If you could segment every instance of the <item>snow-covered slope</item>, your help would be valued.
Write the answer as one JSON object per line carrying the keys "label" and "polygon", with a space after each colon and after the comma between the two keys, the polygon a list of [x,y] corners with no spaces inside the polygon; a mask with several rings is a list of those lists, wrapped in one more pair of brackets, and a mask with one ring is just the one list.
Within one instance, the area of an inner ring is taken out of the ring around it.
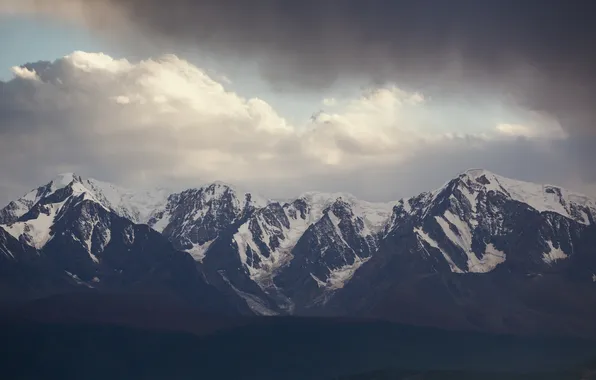
{"label": "snow-covered slope", "polygon": [[149,220],[153,212],[158,208],[163,206],[172,191],[166,188],[159,188],[148,190],[133,190],[119,187],[109,183],[92,179],[88,179],[82,183],[94,196],[98,201],[115,212],[119,215],[127,218],[136,223],[146,224]]}
{"label": "snow-covered slope", "polygon": [[[456,177],[437,190],[399,201],[379,242],[377,249],[340,289],[322,303],[309,304],[307,299],[302,299],[303,312],[387,319],[402,323],[422,324],[459,329],[486,329],[491,331],[525,333],[558,331],[564,334],[575,329],[578,334],[587,334],[586,329],[595,332],[593,320],[596,316],[596,289],[594,280],[596,271],[596,232],[594,200],[554,186],[540,185],[508,179],[483,170],[469,170]],[[293,299],[304,297],[298,290]],[[309,289],[306,282],[301,285],[302,290]]]}
{"label": "snow-covered slope", "polygon": [[64,173],[57,176],[47,184],[36,189],[32,190],[17,200],[10,203],[0,211],[0,224],[8,224],[13,222],[25,214],[36,204],[42,199],[50,196],[60,189],[64,188],[72,182],[78,177],[72,173]]}
{"label": "snow-covered slope", "polygon": [[[14,237],[28,244],[37,249],[41,249],[52,238],[54,225],[64,213],[65,209],[85,200],[97,201],[94,195],[83,186],[83,181],[78,177],[72,174],[61,174],[46,185],[28,193],[22,198],[8,206],[12,213],[5,212],[5,215],[9,215],[7,222],[2,227]],[[18,208],[12,207],[15,203],[20,206]]]}
{"label": "snow-covered slope", "polygon": [[20,221],[1,226],[3,228],[14,237],[17,239],[21,239],[28,244],[37,249],[41,249],[48,242],[51,237],[51,229],[55,222],[65,202],[59,202],[48,204],[40,208],[39,214],[36,218]]}
{"label": "snow-covered slope", "polygon": [[152,212],[148,224],[154,229],[164,234],[179,249],[187,251],[198,261],[202,261],[209,247],[222,231],[228,229],[255,210],[266,206],[269,201],[257,195],[240,190],[235,187],[220,182],[216,182],[196,189],[189,189],[180,193],[176,193],[169,196],[166,203]]}
{"label": "snow-covered slope", "polygon": [[491,192],[495,192],[515,201],[526,204],[540,213],[547,212],[553,212],[583,224],[589,224],[594,221],[589,217],[596,214],[596,201],[584,195],[572,192],[556,186],[539,184],[509,179],[481,169],[471,169],[460,175],[462,189],[468,190],[463,194],[467,196],[473,206],[479,195]]}
{"label": "snow-covered slope", "polygon": [[[293,257],[292,250],[309,229],[313,229],[313,233],[325,234],[318,241],[329,239],[326,243],[312,248],[317,250],[317,255],[322,258],[332,246],[342,247],[350,251],[351,257],[344,256],[344,262],[340,265],[336,263],[327,263],[331,271],[339,271],[347,265],[355,267],[364,260],[358,256],[362,251],[361,247],[353,247],[346,241],[350,234],[355,234],[369,245],[374,246],[377,234],[381,231],[391,214],[393,203],[373,203],[361,201],[349,194],[339,193],[330,194],[326,193],[309,192],[288,203],[282,204],[275,202],[257,210],[247,221],[240,226],[234,237],[242,263],[246,266],[252,279],[266,287],[280,268],[289,264]],[[324,280],[332,278],[330,273]],[[374,249],[366,249],[367,254]]]}
{"label": "snow-covered slope", "polygon": [[[123,218],[133,224],[146,224],[166,238],[176,250],[187,252],[194,260],[188,258],[207,280],[222,291],[237,294],[270,313],[303,310],[324,305],[354,281],[360,272],[386,280],[396,278],[389,268],[405,268],[421,275],[444,273],[456,276],[483,275],[504,269],[511,272],[538,273],[559,270],[591,246],[585,237],[595,228],[596,201],[554,186],[534,184],[505,178],[484,170],[474,169],[466,171],[436,190],[395,202],[375,203],[360,200],[350,194],[309,192],[286,202],[268,200],[250,192],[219,182],[175,193],[162,189],[142,192],[129,190],[101,181],[83,178],[71,173],[63,174],[0,210],[0,227],[18,241],[40,251],[49,246],[55,252],[67,251],[73,256],[60,259],[87,261],[89,274],[102,265],[103,253],[114,239],[114,221]],[[399,256],[399,266],[391,267],[382,261]],[[127,233],[117,232],[119,240],[127,241]],[[585,264],[591,280],[596,270]],[[365,280],[375,283],[376,277]],[[117,231],[126,231],[121,225]]]}
{"label": "snow-covered slope", "polygon": [[90,201],[105,209],[113,212],[134,222],[141,223],[145,222],[154,209],[165,202],[168,192],[164,190],[137,192],[121,188],[108,183],[91,179],[84,179],[73,173],[64,173],[59,175],[47,184],[28,193],[18,200],[11,203],[1,211],[3,228],[16,238],[24,241],[35,248],[40,249],[51,239],[53,233],[52,228],[67,208],[71,208],[84,201]]}
{"label": "snow-covered slope", "polygon": [[549,265],[572,254],[573,246],[572,242],[576,224],[587,226],[594,224],[596,213],[596,202],[588,197],[552,185],[542,185],[509,179],[481,169],[470,169],[438,189],[412,198],[401,200],[396,207],[385,234],[389,234],[406,226],[412,230],[426,254],[438,251],[453,273],[487,273],[508,260],[508,253],[519,249],[511,244],[513,236],[529,228],[539,228],[538,235],[530,240],[539,245],[525,254],[529,260],[539,257],[541,261]]}
{"label": "snow-covered slope", "polygon": [[7,224],[15,221],[29,211],[38,201],[51,197],[56,191],[72,186],[74,197],[85,193],[85,199],[90,199],[113,211],[119,215],[127,218],[137,223],[146,223],[154,210],[164,204],[171,191],[162,188],[146,191],[139,191],[127,189],[105,182],[90,178],[86,179],[72,173],[61,173],[47,184],[29,192],[17,200],[10,203],[0,211],[0,224]]}
{"label": "snow-covered slope", "polygon": [[[491,271],[508,258],[506,253],[491,242],[477,243],[479,230],[486,236],[505,236],[510,228],[505,209],[515,204],[543,215],[557,215],[584,225],[593,224],[596,213],[596,202],[588,197],[554,186],[542,185],[509,179],[481,169],[470,169],[436,190],[396,202],[376,203],[362,201],[349,194],[309,192],[285,203],[275,202],[219,182],[173,194],[164,189],[148,191],[134,191],[93,179],[84,179],[72,173],[61,174],[45,185],[26,194],[0,211],[0,225],[13,236],[40,250],[51,239],[53,226],[65,206],[72,207],[74,201],[89,200],[136,223],[146,223],[172,241],[177,248],[188,252],[198,261],[202,261],[210,247],[223,231],[233,231],[232,241],[237,247],[237,255],[251,278],[264,286],[293,260],[295,248],[300,240],[312,237],[313,241],[308,249],[323,261],[309,255],[309,260],[325,266],[327,274],[308,273],[321,288],[337,289],[373,254],[380,240],[398,228],[409,225],[423,247],[440,252],[452,271],[458,273]],[[551,264],[564,259],[570,255],[554,241],[544,242],[543,262]],[[453,246],[464,255],[464,261],[453,258]],[[70,196],[62,197],[55,195],[68,188]],[[332,259],[328,253],[339,250],[338,259]]]}

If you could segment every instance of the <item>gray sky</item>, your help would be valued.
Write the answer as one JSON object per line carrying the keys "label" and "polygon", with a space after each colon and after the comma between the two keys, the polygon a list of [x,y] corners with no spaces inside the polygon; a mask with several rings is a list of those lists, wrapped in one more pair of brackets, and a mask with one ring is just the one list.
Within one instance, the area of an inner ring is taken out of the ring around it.
{"label": "gray sky", "polygon": [[[186,187],[217,179],[235,183],[272,197],[289,197],[308,190],[346,191],[368,200],[391,200],[435,187],[469,167],[482,167],[513,178],[558,184],[595,195],[594,139],[595,52],[591,43],[596,38],[588,2],[490,1],[362,1],[266,0],[249,2],[228,0],[96,0],[20,1],[1,0],[0,11],[7,18],[58,20],[90,35],[91,42],[81,43],[62,36],[55,55],[50,62],[22,62],[0,86],[0,203],[5,203],[27,190],[50,180],[57,172],[70,171],[132,187],[167,186]],[[4,54],[21,54],[26,39],[12,45]],[[62,51],[71,44],[73,52],[65,57]]]}

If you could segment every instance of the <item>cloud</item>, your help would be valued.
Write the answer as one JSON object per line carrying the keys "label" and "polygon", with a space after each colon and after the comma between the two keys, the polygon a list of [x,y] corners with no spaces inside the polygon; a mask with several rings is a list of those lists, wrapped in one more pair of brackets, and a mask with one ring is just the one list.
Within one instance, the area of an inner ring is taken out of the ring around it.
{"label": "cloud", "polygon": [[[571,178],[576,186],[583,179],[570,170],[567,151],[581,151],[572,146],[556,121],[533,113],[521,125],[505,120],[499,126],[490,121],[477,133],[463,133],[457,120],[444,126],[445,115],[435,112],[436,104],[420,93],[406,91],[394,85],[372,87],[357,97],[336,102],[331,111],[324,109],[302,124],[292,124],[263,99],[243,97],[225,87],[205,71],[172,54],[140,61],[113,58],[105,54],[78,51],[52,62],[29,63],[13,69],[14,79],[0,83],[0,162],[5,202],[46,181],[58,172],[69,171],[134,187],[169,184],[176,187],[195,186],[205,181],[220,180],[239,184],[269,196],[288,197],[309,190],[348,191],[367,199],[393,199],[437,186],[460,171],[480,165],[514,177],[562,183]],[[554,133],[537,135],[531,128]]]}
{"label": "cloud", "polygon": [[515,137],[520,137],[534,139],[564,139],[568,137],[568,135],[558,122],[553,121],[543,117],[537,116],[534,124],[528,125],[504,123],[500,123],[495,127],[498,132],[506,136]]}
{"label": "cloud", "polygon": [[256,151],[253,146],[258,145],[260,153],[274,152],[294,130],[261,99],[246,99],[226,90],[202,70],[172,55],[164,56],[157,60],[147,60],[135,63],[101,54],[76,52],[50,64],[43,63],[15,69],[16,78],[4,85],[2,109],[7,110],[10,118],[3,114],[1,126],[5,134],[17,137],[33,135],[59,138],[66,136],[86,146],[87,155],[96,155],[98,159],[112,155],[123,157],[139,155],[156,158],[151,164],[176,175],[188,175],[195,170],[204,173],[219,169],[218,165],[235,164],[239,166],[227,168],[231,175],[241,176],[244,170],[241,166],[254,158]]}
{"label": "cloud", "polygon": [[215,54],[258,62],[262,76],[277,86],[296,86],[320,89],[338,80],[359,77],[381,84],[394,81],[402,88],[423,88],[423,93],[436,98],[473,98],[491,93],[536,111],[554,115],[569,134],[594,134],[596,121],[592,107],[596,98],[596,53],[592,45],[596,36],[596,26],[591,19],[591,2],[491,0],[485,1],[443,0],[331,0],[322,2],[318,0],[259,0],[248,3],[242,0],[45,0],[3,0],[0,11],[42,14],[81,22],[117,43],[126,43],[129,49],[158,45],[171,51],[173,46],[192,47]]}

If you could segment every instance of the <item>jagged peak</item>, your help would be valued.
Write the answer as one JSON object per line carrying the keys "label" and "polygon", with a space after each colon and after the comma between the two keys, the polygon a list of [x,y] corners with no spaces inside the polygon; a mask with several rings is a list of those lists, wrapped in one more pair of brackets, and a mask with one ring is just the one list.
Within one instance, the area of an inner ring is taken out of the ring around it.
{"label": "jagged peak", "polygon": [[152,212],[166,202],[167,198],[173,192],[164,190],[152,190],[138,191],[120,187],[108,182],[99,181],[92,178],[84,178],[75,173],[67,172],[57,175],[44,185],[29,192],[7,207],[11,207],[10,216],[4,219],[14,220],[27,212],[38,202],[51,196],[62,189],[69,189],[68,194],[77,197],[82,196],[82,200],[92,201],[107,209],[111,210],[121,216],[126,217],[137,223],[145,223]]}
{"label": "jagged peak", "polygon": [[451,184],[463,183],[467,185],[473,184],[474,188],[483,188],[488,191],[492,190],[506,194],[513,198],[527,196],[534,196],[547,193],[553,193],[553,190],[564,197],[571,197],[574,201],[593,202],[593,198],[583,194],[572,191],[560,186],[546,183],[537,183],[503,176],[485,169],[477,168],[472,168],[461,173],[438,189],[431,193],[436,194],[443,190]]}
{"label": "jagged peak", "polygon": [[435,200],[447,198],[457,188],[471,203],[475,203],[478,193],[495,193],[514,201],[526,204],[539,212],[554,212],[584,224],[589,224],[590,219],[587,213],[596,213],[596,200],[585,195],[573,192],[559,186],[529,182],[505,177],[483,169],[468,169],[433,192],[429,193],[429,198],[431,205]]}
{"label": "jagged peak", "polygon": [[309,206],[312,219],[317,220],[330,211],[336,211],[337,207],[342,208],[347,207],[352,215],[363,218],[371,230],[379,230],[388,222],[393,210],[393,206],[398,202],[370,202],[360,200],[352,194],[339,192],[335,193],[316,192],[312,191],[301,194],[294,202],[302,200]]}
{"label": "jagged peak", "polygon": [[395,212],[398,214],[403,212],[407,214],[418,213],[424,218],[434,207],[432,206],[446,201],[450,202],[454,197],[470,204],[474,213],[480,194],[496,194],[507,199],[525,204],[539,212],[553,212],[583,224],[590,224],[596,214],[596,199],[582,194],[573,192],[559,186],[529,182],[505,177],[485,169],[479,168],[473,168],[462,172],[433,191],[425,192],[397,201]]}
{"label": "jagged peak", "polygon": [[97,195],[93,185],[92,179],[85,179],[75,173],[69,172],[61,173],[54,177],[48,185],[46,185],[46,191],[42,197],[46,197],[58,191],[66,188],[70,188],[74,196],[84,195],[86,199],[92,200],[98,203],[102,203],[97,199]]}
{"label": "jagged peak", "polygon": [[212,196],[218,198],[229,192],[230,193],[239,200],[243,201],[249,197],[251,202],[258,207],[263,207],[270,203],[274,202],[273,201],[247,190],[233,184],[231,184],[220,180],[207,183],[195,188],[191,188],[183,191],[181,193],[198,191]]}
{"label": "jagged peak", "polygon": [[147,221],[153,220],[152,227],[155,229],[165,228],[165,226],[155,222],[156,218],[165,220],[161,215],[167,215],[168,211],[164,214],[165,210],[182,206],[187,202],[193,203],[196,210],[197,215],[203,215],[198,210],[202,208],[213,208],[217,213],[220,206],[230,205],[238,212],[250,209],[260,209],[272,202],[256,194],[241,189],[234,185],[220,181],[216,181],[196,187],[188,188],[182,191],[169,194],[166,201],[154,209],[149,215]]}
{"label": "jagged peak", "polygon": [[78,182],[79,183],[83,182],[83,178],[74,173],[70,172],[61,173],[56,176],[52,179],[50,183],[53,190],[57,190],[65,187],[69,185],[74,182]]}
{"label": "jagged peak", "polygon": [[529,189],[542,189],[545,191],[551,189],[556,189],[560,192],[582,198],[590,198],[588,196],[568,190],[560,186],[546,183],[539,183],[506,177],[484,169],[468,169],[459,175],[457,178],[462,179],[466,178],[474,181],[478,184],[491,189],[507,191],[509,187],[517,187]]}
{"label": "jagged peak", "polygon": [[330,193],[312,191],[303,193],[288,204],[294,204],[301,201],[305,203],[309,209],[314,219],[319,219],[329,207],[338,202],[347,203],[351,205],[358,201],[356,197],[348,193]]}
{"label": "jagged peak", "polygon": [[249,194],[253,195],[253,193],[244,189],[241,189],[237,186],[223,181],[214,181],[210,183],[205,184],[198,188],[204,192],[209,193],[217,197],[229,192],[233,193],[236,197],[240,198],[244,195]]}

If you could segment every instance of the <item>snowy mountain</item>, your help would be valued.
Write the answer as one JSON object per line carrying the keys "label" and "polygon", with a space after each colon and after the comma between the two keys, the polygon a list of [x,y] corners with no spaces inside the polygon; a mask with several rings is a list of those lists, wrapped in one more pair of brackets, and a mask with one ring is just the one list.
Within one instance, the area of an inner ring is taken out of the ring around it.
{"label": "snowy mountain", "polygon": [[0,211],[0,224],[12,223],[29,211],[33,206],[42,200],[50,197],[57,192],[65,188],[72,188],[72,192],[75,196],[84,194],[84,198],[92,200],[122,216],[139,223],[146,223],[151,213],[165,202],[170,192],[165,189],[157,189],[153,191],[136,191],[122,188],[109,183],[91,179],[84,179],[73,173],[62,173],[54,178],[47,184],[29,192],[17,200],[10,203]]}
{"label": "snowy mountain", "polygon": [[[330,256],[330,250],[339,249],[341,267],[360,263],[375,250],[378,235],[391,214],[392,204],[378,204],[360,201],[350,194],[331,194],[310,192],[302,195],[292,202],[283,204],[276,202],[258,210],[244,223],[239,228],[234,237],[242,263],[248,268],[251,278],[265,286],[282,268],[291,263],[294,256],[292,252],[299,240],[307,238],[306,233],[313,235],[315,247],[310,247],[319,254],[312,260],[317,261],[322,257]],[[324,278],[325,282],[331,279],[331,270]],[[332,286],[341,287],[336,281]]]}
{"label": "snowy mountain", "polygon": [[[596,201],[555,186],[534,184],[505,178],[484,170],[468,170],[436,190],[394,202],[376,203],[362,201],[349,194],[306,193],[292,200],[279,203],[219,182],[171,194],[165,190],[139,192],[65,173],[0,210],[0,256],[5,264],[0,276],[5,289],[28,288],[28,297],[43,288],[59,292],[71,286],[102,290],[141,289],[144,285],[198,302],[200,293],[208,293],[209,307],[269,315],[281,314],[350,315],[372,316],[409,323],[518,332],[530,325],[537,329],[596,333],[596,326],[586,322],[596,317]],[[16,280],[16,273],[26,273],[25,280]]]}
{"label": "snowy mountain", "polygon": [[250,193],[244,193],[231,186],[218,182],[200,188],[187,190],[180,193],[176,193],[169,196],[166,203],[152,212],[148,224],[154,229],[162,233],[170,239],[177,248],[189,252],[197,261],[201,261],[210,245],[218,236],[220,232],[227,229],[241,219],[247,216],[256,209],[266,206],[268,201]]}
{"label": "snowy mountain", "polygon": [[202,275],[194,266],[194,260],[186,253],[175,250],[166,238],[146,225],[136,224],[130,219],[144,216],[146,205],[158,198],[134,195],[110,185],[104,193],[101,182],[93,180],[84,180],[77,175],[62,175],[10,205],[4,215],[9,215],[12,220],[0,226],[0,240],[2,244],[2,271],[0,275],[0,298],[4,299],[19,296],[25,299],[58,293],[85,290],[116,292],[136,291],[165,293],[205,307],[211,311],[248,313],[249,309],[241,298],[227,298],[216,289],[205,282]]}
{"label": "snowy mountain", "polygon": [[514,255],[527,240],[524,234],[537,234],[530,240],[538,245],[528,249],[519,259],[529,265],[528,270],[541,264],[551,265],[574,254],[573,239],[582,231],[594,224],[596,213],[596,201],[554,186],[541,185],[508,179],[483,170],[476,169],[465,172],[436,191],[401,201],[394,211],[393,218],[387,229],[387,235],[403,229],[403,225],[412,224],[413,231],[424,249],[440,253],[453,273],[484,273],[492,271],[499,265],[515,259]]}
{"label": "snowy mountain", "polygon": [[400,322],[524,333],[534,330],[567,333],[571,331],[595,332],[594,320],[596,308],[596,210],[594,200],[554,186],[540,185],[511,180],[483,170],[470,170],[450,181],[439,189],[398,202],[377,251],[344,288],[325,305],[325,313],[386,317]]}

